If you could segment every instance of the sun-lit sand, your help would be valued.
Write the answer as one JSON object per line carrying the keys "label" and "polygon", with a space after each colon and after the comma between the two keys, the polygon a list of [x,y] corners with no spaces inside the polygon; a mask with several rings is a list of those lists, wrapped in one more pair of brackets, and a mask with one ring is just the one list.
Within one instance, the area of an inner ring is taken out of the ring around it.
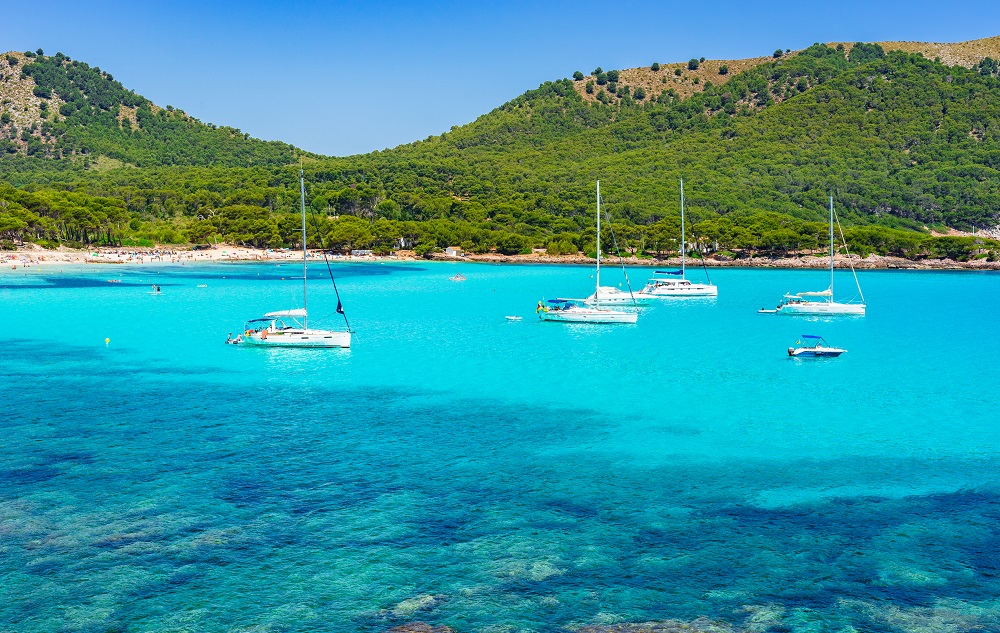
{"label": "sun-lit sand", "polygon": [[[55,250],[29,246],[15,251],[0,253],[0,264],[12,267],[61,264],[174,264],[239,261],[292,260],[301,260],[301,251],[290,249],[258,249],[225,245],[207,249],[191,250],[168,248],[108,248],[104,247],[88,250],[61,249]],[[365,260],[382,259],[371,256],[347,257],[336,255],[334,259]],[[322,259],[322,254],[310,252],[309,259]]]}
{"label": "sun-lit sand", "polygon": [[[5,269],[58,264],[115,264],[142,265],[254,261],[301,261],[301,251],[296,249],[263,249],[226,245],[196,250],[167,247],[147,248],[101,248],[82,250],[64,248],[49,250],[31,244],[15,251],[0,252],[0,266]],[[483,263],[566,264],[593,265],[593,259],[580,254],[554,256],[537,250],[529,254],[520,255],[484,254],[466,254],[457,257],[435,252],[430,258],[417,257],[412,251],[397,251],[392,255],[329,255],[331,261],[443,261],[459,263],[479,262]],[[947,259],[924,259],[915,261],[897,257],[871,255],[865,256],[837,254],[836,268],[849,268],[849,259],[857,269],[949,269],[1000,270],[1000,262],[979,258],[964,262]],[[708,267],[799,268],[827,268],[830,262],[826,255],[799,254],[786,257],[719,258],[709,257],[705,263]],[[680,267],[680,257],[656,258],[624,256],[626,266]],[[688,268],[701,268],[702,261],[688,257]],[[323,260],[322,252],[309,251],[310,260]]]}

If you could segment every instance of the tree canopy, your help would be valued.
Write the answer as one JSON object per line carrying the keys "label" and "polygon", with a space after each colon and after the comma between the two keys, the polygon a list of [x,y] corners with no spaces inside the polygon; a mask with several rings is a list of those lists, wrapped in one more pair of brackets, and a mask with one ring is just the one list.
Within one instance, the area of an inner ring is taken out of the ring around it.
{"label": "tree canopy", "polygon": [[[311,204],[329,244],[341,249],[364,247],[385,251],[406,243],[428,252],[454,244],[472,252],[523,252],[535,246],[561,252],[592,251],[592,182],[599,177],[613,219],[636,253],[665,254],[678,249],[677,181],[685,177],[692,242],[702,248],[740,253],[781,254],[821,249],[827,195],[834,196],[853,250],[919,257],[985,255],[997,249],[989,240],[932,238],[926,227],[993,227],[1000,217],[1000,82],[993,59],[969,69],[857,43],[849,51],[817,44],[793,55],[784,55],[682,99],[669,88],[656,94],[629,82],[627,72],[596,70],[597,101],[591,79],[580,93],[571,79],[546,82],[460,128],[387,151],[342,158],[308,156],[284,144],[264,144],[231,130],[200,124],[178,110],[159,110],[103,73],[62,56],[33,58],[31,76],[67,109],[64,121],[47,120],[34,133],[58,139],[43,152],[16,151],[0,162],[0,179],[12,185],[0,191],[0,239],[119,243],[228,241],[265,246],[293,246],[297,188],[293,158],[304,155]],[[143,168],[95,168],[88,160],[100,154]]]}

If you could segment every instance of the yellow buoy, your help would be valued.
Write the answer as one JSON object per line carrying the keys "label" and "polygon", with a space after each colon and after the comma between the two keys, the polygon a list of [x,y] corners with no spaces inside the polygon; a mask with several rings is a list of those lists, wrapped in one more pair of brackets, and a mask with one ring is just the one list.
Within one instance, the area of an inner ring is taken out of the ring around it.
{"label": "yellow buoy", "polygon": [[107,346],[110,342],[110,338],[105,338],[105,343]]}

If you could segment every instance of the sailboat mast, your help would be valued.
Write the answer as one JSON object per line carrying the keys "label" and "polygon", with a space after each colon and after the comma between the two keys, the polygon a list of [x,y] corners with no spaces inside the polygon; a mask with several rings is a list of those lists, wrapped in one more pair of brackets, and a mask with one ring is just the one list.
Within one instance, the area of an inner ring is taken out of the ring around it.
{"label": "sailboat mast", "polygon": [[306,228],[305,198],[304,181],[304,170],[300,169],[300,193],[302,224],[302,240],[303,262],[303,310],[306,314],[303,318],[303,326],[307,328],[308,324],[307,295],[307,261]]}
{"label": "sailboat mast", "polygon": [[680,199],[681,221],[682,236],[681,245],[682,274],[681,279],[685,279],[685,254],[686,250],[685,231],[684,200],[683,178],[680,178]]}
{"label": "sailboat mast", "polygon": [[834,272],[834,221],[833,198],[831,194],[830,199],[830,257],[830,273],[831,277],[830,282],[830,301],[833,302]]}
{"label": "sailboat mast", "polygon": [[600,207],[601,203],[600,192],[600,185],[598,179],[597,184],[597,230],[596,243],[597,247],[596,258],[597,258],[596,273],[595,306],[599,306],[600,286],[600,263],[601,249],[600,240],[601,236],[600,217]]}

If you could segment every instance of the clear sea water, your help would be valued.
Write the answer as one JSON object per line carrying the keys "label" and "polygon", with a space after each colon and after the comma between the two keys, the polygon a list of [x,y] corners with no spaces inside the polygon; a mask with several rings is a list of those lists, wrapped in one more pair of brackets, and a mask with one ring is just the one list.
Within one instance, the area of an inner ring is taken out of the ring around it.
{"label": "clear sea water", "polygon": [[[646,310],[636,326],[571,326],[538,322],[533,310],[538,299],[588,294],[593,282],[590,268],[423,263],[337,264],[339,286],[356,335],[352,350],[263,350],[224,345],[226,335],[263,311],[296,307],[301,293],[297,266],[270,263],[148,267],[27,268],[0,272],[0,403],[0,632],[322,631],[377,632],[418,620],[463,632],[570,631],[589,625],[675,620],[754,631],[1000,631],[1000,417],[997,396],[1000,277],[991,273],[859,272],[870,307],[868,317],[821,320],[755,314],[787,291],[823,289],[823,271],[718,270],[719,299],[666,302]],[[837,360],[792,360],[785,351],[802,333],[819,334],[850,351]],[[337,323],[332,289],[316,265],[309,300],[315,325]],[[640,286],[647,272],[631,270],[633,285]],[[621,274],[608,270],[601,281],[619,283]],[[162,286],[163,296],[148,295],[151,282]],[[459,270],[468,281],[448,281]]]}

